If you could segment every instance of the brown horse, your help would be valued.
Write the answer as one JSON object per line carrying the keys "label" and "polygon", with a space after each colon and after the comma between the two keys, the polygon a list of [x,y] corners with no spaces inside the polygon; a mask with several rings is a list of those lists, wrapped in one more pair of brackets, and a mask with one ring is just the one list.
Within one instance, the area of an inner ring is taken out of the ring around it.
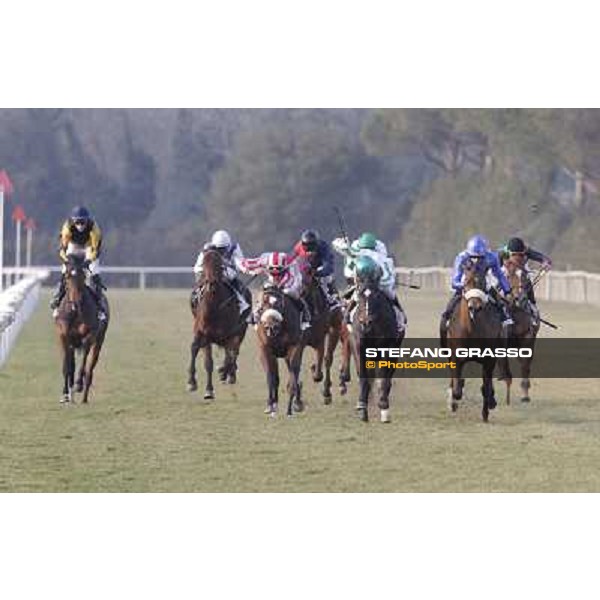
{"label": "brown horse", "polygon": [[[517,262],[509,260],[504,263],[503,269],[511,286],[511,296],[510,309],[514,323],[510,340],[510,347],[520,347],[535,349],[535,345],[540,326],[539,320],[533,315],[528,300],[527,291],[530,284],[526,271],[519,266]],[[519,357],[519,362],[521,374],[521,388],[523,395],[520,402],[526,403],[530,402],[529,392],[530,386],[530,375],[533,357]],[[505,382],[507,390],[506,401],[510,406],[511,398],[511,388],[513,379],[509,359],[501,358],[498,362],[500,380]]]}
{"label": "brown horse", "polygon": [[[74,392],[83,393],[82,403],[87,404],[92,383],[94,370],[97,364],[109,324],[110,313],[108,302],[103,297],[103,307],[107,317],[106,321],[99,322],[96,302],[93,293],[86,284],[86,279],[88,264],[83,256],[70,255],[66,263],[66,294],[58,309],[59,313],[56,319],[56,325],[62,353],[63,375],[64,383],[61,403],[74,403]],[[82,351],[83,357],[79,373],[75,382],[76,361],[75,356],[76,350]]]}
{"label": "brown horse", "polygon": [[[446,336],[442,331],[441,346],[451,348],[454,356],[457,348],[480,347],[484,345],[483,341],[478,344],[478,340],[491,340],[490,345],[499,345],[503,337],[501,321],[497,308],[489,304],[485,276],[477,272],[474,265],[466,265],[462,297],[451,317]],[[484,422],[489,422],[489,412],[497,406],[493,385],[493,376],[497,358],[491,357],[482,358],[453,358],[456,368],[451,370],[452,374],[448,396],[449,408],[455,413],[458,408],[458,401],[462,399],[465,381],[462,375],[465,365],[469,362],[481,363],[483,383],[481,390],[483,401],[482,417]]]}
{"label": "brown horse", "polygon": [[[398,346],[402,343],[405,335],[404,330],[400,335],[398,331],[397,320],[395,311],[390,300],[380,288],[377,281],[358,281],[357,292],[358,296],[358,304],[352,319],[352,338],[351,342],[357,371],[360,364],[360,353],[361,345],[365,339],[382,338],[395,341]],[[382,423],[390,423],[390,395],[392,387],[392,368],[379,368],[374,378],[360,377],[360,395],[357,408],[362,422],[369,422],[368,404],[369,399],[375,388],[374,381],[378,383],[378,404]]]}
{"label": "brown horse", "polygon": [[287,417],[292,417],[295,409],[297,413],[304,411],[304,404],[302,400],[302,385],[300,381],[300,374],[302,358],[305,342],[305,337],[300,326],[300,320],[301,311],[294,301],[285,294],[277,286],[267,286],[262,292],[258,312],[259,319],[257,330],[260,358],[267,377],[268,391],[269,396],[265,413],[273,417],[277,416],[279,400],[279,387],[280,383],[278,359],[284,359],[288,370],[289,377],[287,386],[289,399],[287,413]]}
{"label": "brown horse", "polygon": [[312,325],[305,335],[305,344],[315,350],[315,360],[311,367],[312,376],[315,383],[323,383],[322,394],[325,405],[330,405],[332,401],[332,389],[331,372],[336,348],[340,339],[340,334],[343,323],[343,315],[341,307],[332,310],[328,305],[327,300],[318,280],[313,274],[311,269],[305,273],[305,292],[304,296],[310,308],[312,316]]}
{"label": "brown horse", "polygon": [[207,380],[204,398],[209,401],[215,398],[213,380],[214,364],[212,350],[213,343],[225,350],[225,360],[220,372],[221,381],[234,385],[237,380],[237,362],[241,345],[247,330],[247,320],[240,315],[238,301],[235,292],[225,280],[223,259],[217,250],[205,251],[203,262],[203,274],[192,296],[197,296],[197,301],[192,303],[192,313],[194,318],[193,331],[193,342],[191,346],[191,361],[189,369],[188,390],[194,393],[198,388],[196,373],[196,361],[198,353],[202,348],[204,355],[204,364]]}

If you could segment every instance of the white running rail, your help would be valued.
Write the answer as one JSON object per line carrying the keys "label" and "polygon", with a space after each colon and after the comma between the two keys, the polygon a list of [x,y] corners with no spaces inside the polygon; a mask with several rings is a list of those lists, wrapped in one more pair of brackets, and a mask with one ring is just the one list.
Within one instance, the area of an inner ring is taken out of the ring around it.
{"label": "white running rail", "polygon": [[30,317],[37,305],[42,282],[49,276],[49,271],[35,270],[12,286],[0,293],[0,368],[4,365],[11,351],[24,324]]}
{"label": "white running rail", "polygon": [[[543,277],[536,288],[536,299],[557,302],[566,302],[580,304],[600,305],[600,275],[581,271],[569,271],[565,272],[551,271]],[[438,291],[450,293],[452,270],[444,267],[428,267],[424,268],[398,268],[397,273],[401,282],[419,285],[425,290]]]}

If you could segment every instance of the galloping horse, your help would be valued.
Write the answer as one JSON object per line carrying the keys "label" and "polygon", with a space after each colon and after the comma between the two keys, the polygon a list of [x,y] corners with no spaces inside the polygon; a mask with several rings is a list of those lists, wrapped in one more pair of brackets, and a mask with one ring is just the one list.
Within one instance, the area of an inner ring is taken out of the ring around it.
{"label": "galloping horse", "polygon": [[[478,347],[477,340],[487,340],[498,341],[502,340],[502,328],[501,321],[497,308],[491,305],[486,290],[486,276],[477,272],[474,265],[467,265],[465,269],[465,275],[462,298],[450,319],[447,335],[441,332],[441,346],[451,348],[454,356],[457,349],[463,347]],[[494,393],[493,382],[493,375],[497,359],[493,357],[484,357],[480,358],[453,358],[457,368],[452,369],[452,376],[448,393],[448,402],[452,412],[456,412],[458,408],[458,401],[462,399],[465,381],[462,375],[465,364],[469,362],[479,362],[482,366],[483,384],[481,390],[483,401],[482,417],[484,422],[488,422],[490,410],[494,409],[497,405]],[[475,340],[474,345],[470,343]],[[479,345],[484,345],[483,341]]]}
{"label": "galloping horse", "polygon": [[[312,326],[305,334],[305,344],[315,350],[315,361],[311,366],[312,377],[315,383],[323,382],[322,395],[326,406],[332,403],[331,383],[331,370],[335,352],[340,338],[340,334],[343,323],[343,316],[341,307],[330,309],[322,289],[318,281],[314,276],[311,270],[306,270],[305,275],[305,298],[311,310],[312,316]],[[323,374],[323,364],[326,368]]]}
{"label": "galloping horse", "polygon": [[[88,264],[83,255],[71,254],[66,263],[66,294],[58,309],[56,325],[62,352],[63,374],[64,379],[62,403],[74,403],[74,392],[83,393],[82,403],[87,404],[92,383],[94,370],[98,361],[109,323],[110,312],[107,300],[103,298],[103,307],[107,317],[106,321],[99,322],[96,302],[90,289],[86,284],[86,279]],[[79,350],[84,354],[76,382],[75,377],[76,363],[75,350]]]}
{"label": "galloping horse", "polygon": [[301,413],[304,409],[304,404],[302,400],[302,385],[300,381],[300,372],[305,340],[300,324],[300,311],[292,299],[283,293],[281,289],[275,286],[269,286],[263,289],[258,311],[259,319],[257,330],[260,358],[267,377],[268,391],[269,396],[265,413],[275,418],[278,410],[280,377],[279,372],[278,359],[285,359],[289,375],[287,388],[289,398],[287,416],[292,417],[294,410]]}
{"label": "galloping horse", "polygon": [[[528,276],[524,269],[520,268],[514,261],[507,260],[503,268],[511,287],[511,312],[514,324],[510,341],[510,347],[521,347],[534,349],[538,332],[540,327],[540,323],[531,312],[527,296],[527,289],[530,284]],[[530,402],[529,392],[530,386],[530,374],[533,357],[518,357],[521,374],[521,387],[523,394],[521,402],[526,403]],[[500,379],[506,383],[507,389],[506,402],[510,405],[511,397],[512,373],[508,359],[502,357],[498,362]]]}
{"label": "galloping horse", "polygon": [[[378,282],[369,280],[361,281],[357,282],[358,304],[352,319],[352,347],[355,361],[358,370],[361,345],[365,339],[378,338],[385,338],[389,340],[395,340],[398,346],[402,343],[406,332],[398,333],[396,314],[390,301],[380,288]],[[378,406],[381,412],[381,423],[390,423],[390,403],[389,399],[392,385],[392,368],[378,368],[377,373],[378,389],[379,393]],[[369,398],[374,388],[372,379],[361,377],[359,372],[360,382],[360,394],[358,406],[360,417],[363,422],[369,422],[368,405]]]}
{"label": "galloping horse", "polygon": [[215,398],[213,379],[214,364],[211,345],[215,344],[225,350],[224,366],[219,370],[221,381],[235,384],[237,379],[237,362],[239,351],[247,330],[247,321],[240,315],[238,301],[234,291],[226,281],[224,275],[224,260],[217,250],[205,251],[203,263],[203,274],[194,294],[198,295],[197,302],[192,302],[192,313],[194,318],[193,333],[194,337],[191,347],[191,363],[189,369],[188,391],[195,392],[198,388],[196,373],[196,359],[201,348],[204,354],[204,363],[207,380],[204,398],[209,401]]}

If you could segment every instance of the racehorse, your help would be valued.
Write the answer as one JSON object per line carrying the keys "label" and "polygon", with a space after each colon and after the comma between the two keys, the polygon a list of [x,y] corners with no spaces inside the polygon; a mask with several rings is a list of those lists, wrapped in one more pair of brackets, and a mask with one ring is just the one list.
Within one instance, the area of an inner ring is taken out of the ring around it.
{"label": "racehorse", "polygon": [[202,276],[192,296],[192,313],[194,318],[193,331],[193,341],[191,347],[191,361],[189,369],[188,391],[195,392],[198,388],[196,373],[196,361],[199,351],[203,349],[205,370],[207,379],[204,400],[213,400],[215,396],[213,381],[214,364],[212,350],[213,343],[225,350],[224,365],[219,369],[220,381],[235,384],[237,380],[237,362],[241,345],[245,337],[248,325],[246,319],[239,313],[239,304],[235,292],[225,279],[224,275],[225,265],[222,257],[217,250],[209,250],[204,253]]}
{"label": "racehorse", "polygon": [[[87,404],[95,370],[104,341],[110,320],[110,310],[106,297],[102,299],[106,320],[101,322],[98,318],[98,308],[92,290],[85,284],[89,264],[81,254],[70,254],[66,262],[66,271],[65,275],[66,293],[58,309],[58,315],[55,321],[62,353],[63,374],[64,382],[61,403],[74,403],[74,392],[83,393],[82,403]],[[77,379],[75,381],[76,362],[75,351],[81,351],[83,356]]]}
{"label": "racehorse", "polygon": [[[532,313],[526,292],[530,283],[527,273],[515,261],[507,260],[503,268],[511,287],[511,300],[510,305],[511,313],[514,323],[510,340],[510,347],[522,347],[534,349],[541,322]],[[530,386],[530,374],[533,361],[533,357],[518,357],[521,375],[521,388],[523,395],[520,402],[526,403],[530,402],[529,392]],[[510,406],[511,398],[512,374],[508,358],[501,358],[498,362],[500,380],[506,383],[506,402]]]}
{"label": "racehorse", "polygon": [[[380,288],[378,282],[369,280],[362,281],[358,279],[357,284],[358,303],[352,319],[352,348],[356,365],[358,370],[360,363],[360,349],[364,339],[383,338],[394,341],[400,347],[406,332],[398,333],[396,314],[390,301]],[[365,378],[359,371],[360,385],[360,394],[357,408],[362,422],[369,422],[368,404],[369,399],[376,386],[372,383],[375,378],[378,383],[378,406],[381,412],[381,423],[390,423],[390,397],[393,370],[389,368],[379,368],[373,373],[377,377]]]}
{"label": "racehorse", "polygon": [[289,398],[287,416],[292,417],[294,412],[303,412],[304,406],[302,399],[302,385],[300,381],[300,374],[302,358],[305,342],[305,336],[301,329],[301,311],[294,301],[289,297],[277,286],[269,285],[263,289],[257,314],[259,318],[257,328],[257,335],[261,362],[267,376],[268,392],[268,399],[265,414],[275,417],[278,411],[280,381],[278,359],[284,358],[287,367],[289,376],[287,388]]}
{"label": "racehorse", "polygon": [[[315,350],[315,361],[311,366],[312,377],[315,383],[323,382],[322,394],[325,405],[330,405],[332,401],[331,383],[331,372],[335,351],[338,344],[343,323],[343,315],[341,306],[332,310],[328,305],[327,300],[318,280],[314,276],[312,270],[307,270],[305,274],[305,292],[304,296],[310,308],[312,316],[312,326],[305,334],[305,344]],[[325,366],[325,371],[323,374],[323,366]]]}
{"label": "racehorse", "polygon": [[498,309],[489,302],[485,275],[477,272],[473,264],[469,264],[465,267],[462,297],[450,319],[447,334],[441,331],[441,348],[452,348],[453,360],[457,367],[451,370],[451,380],[448,392],[448,404],[453,413],[458,410],[458,401],[462,399],[465,381],[462,376],[465,365],[469,362],[478,362],[482,367],[483,384],[481,390],[483,401],[482,417],[484,422],[489,422],[489,412],[497,406],[493,385],[493,375],[497,359],[493,357],[471,358],[455,358],[457,348],[483,346],[491,340],[490,346],[497,345],[502,338],[502,327]]}

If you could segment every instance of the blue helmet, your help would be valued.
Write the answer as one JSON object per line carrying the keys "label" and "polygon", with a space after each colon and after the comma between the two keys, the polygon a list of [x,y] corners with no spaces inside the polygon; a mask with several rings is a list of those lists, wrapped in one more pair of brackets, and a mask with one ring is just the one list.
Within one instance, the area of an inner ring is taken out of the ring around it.
{"label": "blue helmet", "polygon": [[467,246],[467,250],[468,254],[472,257],[483,257],[487,252],[489,247],[486,239],[479,235],[476,235],[469,240]]}
{"label": "blue helmet", "polygon": [[92,217],[88,209],[82,206],[78,206],[73,209],[71,213],[71,217],[70,217],[72,221],[91,221]]}

